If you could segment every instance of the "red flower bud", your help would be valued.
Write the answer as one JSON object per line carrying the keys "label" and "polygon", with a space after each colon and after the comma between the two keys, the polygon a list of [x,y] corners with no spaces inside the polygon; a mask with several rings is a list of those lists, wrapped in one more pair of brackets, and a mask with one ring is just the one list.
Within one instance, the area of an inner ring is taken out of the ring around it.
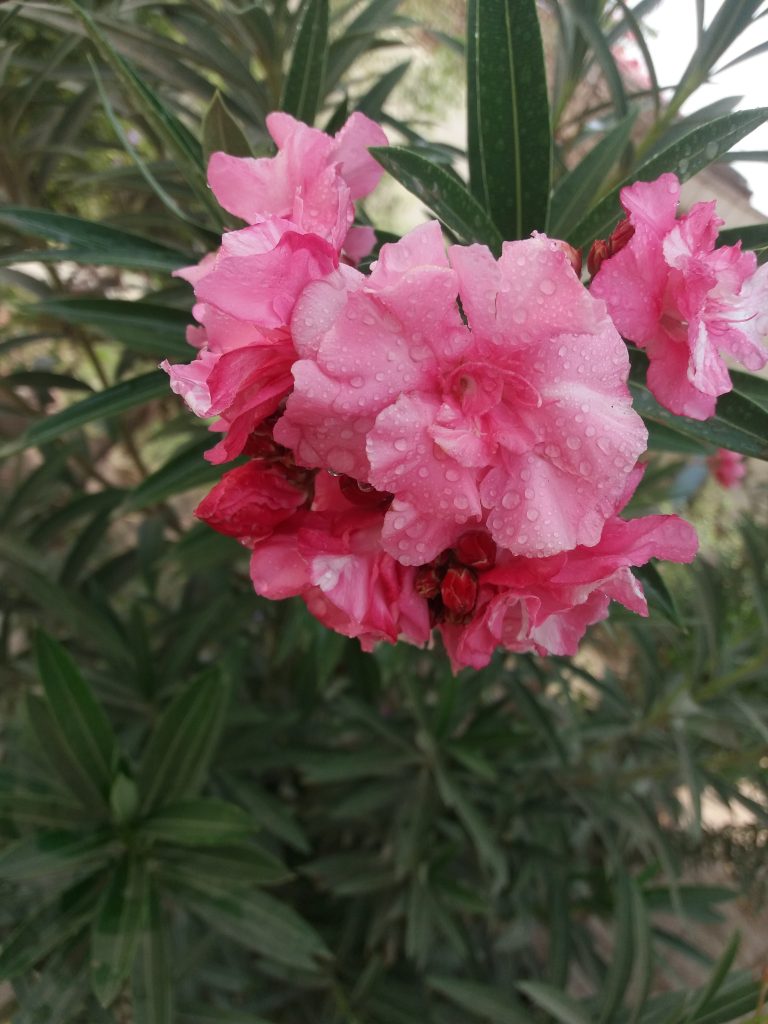
{"label": "red flower bud", "polygon": [[481,571],[490,569],[495,565],[497,548],[490,535],[483,531],[478,530],[465,533],[454,546],[454,553],[457,560],[463,565]]}
{"label": "red flower bud", "polygon": [[615,228],[609,239],[610,256],[614,255],[623,249],[633,236],[635,232],[635,228],[630,222],[628,218],[624,218]]}
{"label": "red flower bud", "polygon": [[478,586],[476,573],[472,569],[462,566],[452,566],[446,572],[441,587],[441,595],[446,614],[447,621],[455,623],[462,623],[471,615],[477,600]]}
{"label": "red flower bud", "polygon": [[582,269],[582,250],[574,247],[562,240],[553,240],[558,247],[565,254],[577,277],[581,277]]}
{"label": "red flower bud", "polygon": [[359,507],[372,508],[387,508],[394,497],[391,493],[378,491],[370,485],[356,480],[343,474],[339,479],[339,486],[344,496],[353,504]]}
{"label": "red flower bud", "polygon": [[611,255],[609,242],[598,238],[593,244],[589,252],[587,260],[587,266],[589,274],[594,277],[597,273],[603,261]]}
{"label": "red flower bud", "polygon": [[441,577],[437,567],[433,563],[429,563],[418,568],[415,573],[414,586],[417,593],[424,598],[429,599],[436,597],[440,592],[441,584]]}

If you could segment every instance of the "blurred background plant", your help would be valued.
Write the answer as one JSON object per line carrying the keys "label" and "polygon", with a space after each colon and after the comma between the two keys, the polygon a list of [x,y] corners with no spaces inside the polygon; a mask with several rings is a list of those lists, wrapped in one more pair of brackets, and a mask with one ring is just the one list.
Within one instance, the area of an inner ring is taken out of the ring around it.
{"label": "blurred background plant", "polygon": [[[220,473],[201,458],[210,436],[169,392],[159,359],[185,360],[192,293],[169,273],[200,258],[231,223],[212,201],[203,172],[210,151],[269,154],[264,117],[278,106],[333,132],[354,109],[382,121],[399,148],[386,158],[387,169],[463,241],[514,236],[500,192],[466,198],[466,154],[426,123],[462,105],[465,61],[470,95],[487,105],[481,134],[502,110],[489,25],[503,3],[368,3],[114,0],[86,3],[4,4],[0,18],[1,431],[0,594],[0,978],[6,979],[0,1021],[285,1024],[532,1024],[722,1024],[766,1020],[761,951],[712,929],[733,904],[764,923],[768,704],[768,550],[765,467],[753,461],[747,485],[733,497],[708,480],[705,458],[723,446],[766,458],[767,389],[744,374],[707,425],[676,420],[654,405],[636,365],[635,398],[652,429],[649,468],[635,507],[682,511],[701,528],[705,553],[693,571],[644,570],[653,616],[642,622],[615,612],[573,660],[499,656],[486,671],[452,677],[442,654],[403,647],[362,655],[356,643],[326,632],[295,602],[271,605],[252,594],[244,550],[192,520],[192,507]],[[762,5],[726,1],[702,31],[695,60],[675,91],[659,91],[641,22],[651,2],[562,1],[541,6],[554,140],[553,188],[530,193],[530,223],[585,246],[615,223],[619,181],[672,168],[685,177],[717,159],[766,115],[717,109],[680,120],[678,110]],[[649,88],[632,89],[618,63],[616,44],[630,33],[646,61]],[[540,77],[533,144],[549,149],[546,90]],[[764,227],[745,232],[753,249],[768,244]]]}

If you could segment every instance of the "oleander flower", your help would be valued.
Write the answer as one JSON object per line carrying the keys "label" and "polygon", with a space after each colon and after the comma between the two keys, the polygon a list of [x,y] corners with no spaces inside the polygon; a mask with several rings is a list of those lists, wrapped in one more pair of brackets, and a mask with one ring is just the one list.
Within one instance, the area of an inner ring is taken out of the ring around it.
{"label": "oleander flower", "polygon": [[[498,647],[514,652],[563,655],[575,654],[588,626],[607,618],[610,601],[616,601],[642,616],[649,614],[641,583],[630,570],[656,557],[677,562],[691,562],[698,548],[694,527],[674,515],[653,515],[626,521],[615,515],[605,523],[599,542],[591,547],[581,546],[543,559],[521,558],[499,549],[485,566],[467,570],[474,574],[476,593],[474,605],[458,618],[437,606],[438,626],[455,669],[467,666],[482,668],[488,663]],[[635,472],[621,504],[628,500],[642,473]],[[449,555],[453,565],[462,557],[458,549]]]}
{"label": "oleander flower", "polygon": [[499,261],[483,245],[453,246],[446,256],[439,226],[433,222],[416,229],[397,243],[384,247],[368,278],[348,268],[309,284],[297,303],[290,328],[300,360],[293,366],[294,388],[275,430],[276,441],[292,449],[299,464],[331,469],[395,495],[381,534],[385,549],[403,564],[422,565],[450,546],[469,528],[484,523],[496,543],[516,555],[542,557],[599,540],[605,520],[611,517],[648,435],[627,390],[628,359],[625,347],[604,308],[580,283],[562,243],[542,236],[505,244]]}
{"label": "oleander flower", "polygon": [[718,483],[725,489],[739,487],[747,472],[744,456],[739,453],[720,447],[715,454],[708,459],[709,469]]}
{"label": "oleander flower", "polygon": [[334,138],[298,121],[287,113],[273,112],[266,119],[267,129],[279,149],[275,158],[238,158],[220,152],[212,154],[208,169],[208,181],[222,208],[253,225],[274,217],[290,220],[299,231],[321,237],[339,251],[348,244],[354,258],[359,259],[370,251],[374,238],[372,229],[351,228],[354,215],[354,201],[373,192],[384,171],[368,152],[369,147],[386,146],[388,141],[381,127],[359,112],[354,112]]}
{"label": "oleander flower", "polygon": [[741,245],[714,247],[722,220],[715,215],[715,202],[696,203],[687,215],[675,219],[681,185],[674,174],[664,174],[654,182],[639,182],[621,191],[621,201],[633,232],[621,249],[603,259],[591,285],[591,294],[606,301],[610,315],[623,336],[646,350],[650,361],[647,384],[660,403],[676,414],[702,420],[714,415],[717,397],[731,390],[732,384],[723,356],[729,356],[752,371],[762,368],[768,360],[762,341],[768,333],[768,266],[757,267],[755,253],[741,251]]}

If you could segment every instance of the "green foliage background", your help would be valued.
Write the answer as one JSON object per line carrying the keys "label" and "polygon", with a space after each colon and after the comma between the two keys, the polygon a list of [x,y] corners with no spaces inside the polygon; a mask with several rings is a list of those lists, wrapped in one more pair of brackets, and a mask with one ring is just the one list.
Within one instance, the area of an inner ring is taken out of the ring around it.
{"label": "green foliage background", "polygon": [[[482,0],[440,9],[382,0],[356,3],[114,0],[79,4],[31,2],[0,8],[0,168],[3,293],[1,431],[0,977],[8,982],[0,1019],[20,1023],[233,1024],[712,1024],[765,1019],[760,978],[735,966],[735,941],[702,970],[700,988],[682,985],[675,963],[706,961],[695,938],[743,888],[760,907],[766,879],[755,868],[766,835],[768,600],[765,474],[738,504],[704,483],[706,455],[721,445],[764,459],[768,446],[767,386],[743,373],[706,425],[671,417],[647,393],[642,356],[635,354],[632,387],[651,429],[650,466],[634,510],[681,510],[702,525],[706,554],[692,570],[643,574],[653,613],[647,622],[615,612],[575,660],[499,656],[486,671],[453,677],[442,654],[399,646],[364,656],[356,643],[325,631],[296,603],[268,604],[252,594],[244,550],[193,521],[190,510],[220,472],[201,459],[211,437],[169,393],[159,359],[186,360],[191,294],[168,274],[214,247],[227,221],[204,184],[208,152],[268,153],[263,118],[279,106],[334,131],[354,108],[383,121],[396,145],[378,155],[388,171],[441,219],[449,235],[492,245],[540,227],[584,245],[615,224],[619,183],[672,168],[685,177],[722,155],[768,113],[715,110],[679,119],[679,105],[709,75],[761,4],[727,1],[707,28],[682,83],[661,102],[658,86],[628,95],[610,48],[628,26],[639,31],[651,3],[553,2],[543,26],[551,48],[548,90],[535,3]],[[414,47],[440,48],[467,67],[470,181],[461,178],[462,154],[439,142],[396,101]],[[751,812],[751,830],[712,832],[701,809],[705,799]],[[713,849],[735,869],[729,888],[691,881]],[[581,103],[581,82],[598,75],[600,103]],[[754,227],[747,242],[762,255],[768,233]]]}

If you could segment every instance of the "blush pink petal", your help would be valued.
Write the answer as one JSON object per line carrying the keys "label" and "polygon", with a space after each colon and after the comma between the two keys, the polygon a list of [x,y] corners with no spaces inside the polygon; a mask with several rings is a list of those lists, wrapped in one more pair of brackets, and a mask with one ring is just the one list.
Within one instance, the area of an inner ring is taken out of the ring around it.
{"label": "blush pink petal", "polygon": [[383,168],[368,151],[372,147],[388,146],[388,139],[382,128],[360,112],[354,112],[339,132],[335,135],[331,152],[331,159],[337,164],[339,173],[349,187],[352,199],[362,198],[371,193],[377,186],[383,174]]}

